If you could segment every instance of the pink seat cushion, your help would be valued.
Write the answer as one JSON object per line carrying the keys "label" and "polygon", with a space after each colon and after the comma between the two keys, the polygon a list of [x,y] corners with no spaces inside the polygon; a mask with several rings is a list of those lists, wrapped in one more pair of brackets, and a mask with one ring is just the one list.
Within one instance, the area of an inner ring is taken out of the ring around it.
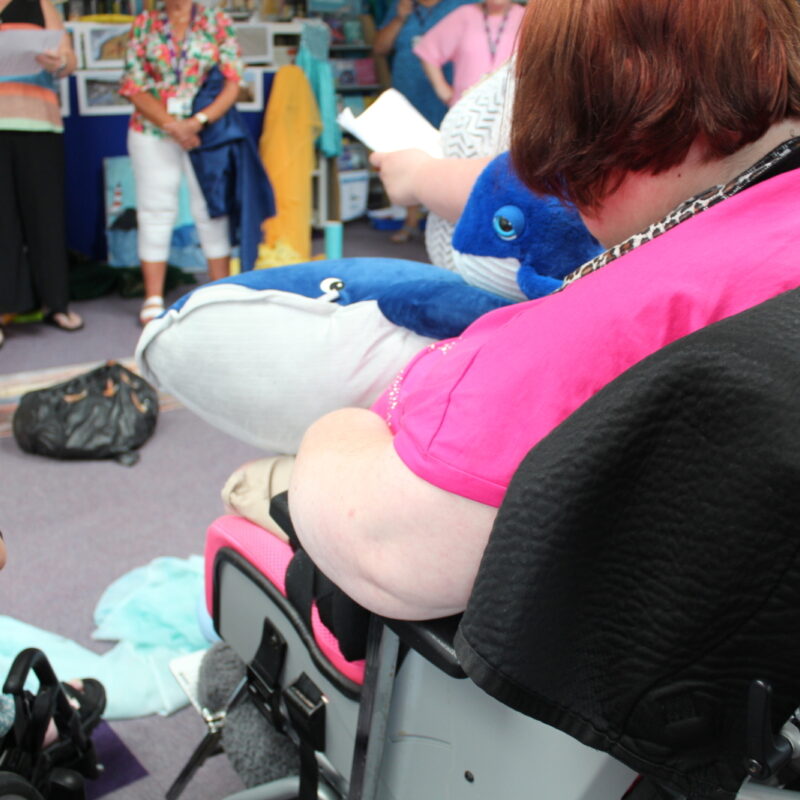
{"label": "pink seat cushion", "polygon": [[[217,518],[208,528],[205,552],[205,579],[206,601],[209,613],[213,615],[213,587],[214,563],[217,552],[224,547],[230,548],[239,554],[257,569],[286,597],[285,575],[293,554],[291,547],[261,527],[241,517],[228,515]],[[339,672],[358,685],[363,685],[365,664],[363,660],[352,662],[346,660],[339,649],[338,641],[321,620],[315,603],[312,608],[312,629],[317,646]],[[253,636],[259,635],[259,631],[254,631]]]}

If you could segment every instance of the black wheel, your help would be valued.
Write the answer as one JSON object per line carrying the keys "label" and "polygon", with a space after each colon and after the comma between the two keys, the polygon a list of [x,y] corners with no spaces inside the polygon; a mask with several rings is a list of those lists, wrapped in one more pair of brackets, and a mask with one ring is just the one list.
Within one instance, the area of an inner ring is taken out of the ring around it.
{"label": "black wheel", "polygon": [[43,800],[42,796],[28,781],[13,773],[0,771],[0,800]]}

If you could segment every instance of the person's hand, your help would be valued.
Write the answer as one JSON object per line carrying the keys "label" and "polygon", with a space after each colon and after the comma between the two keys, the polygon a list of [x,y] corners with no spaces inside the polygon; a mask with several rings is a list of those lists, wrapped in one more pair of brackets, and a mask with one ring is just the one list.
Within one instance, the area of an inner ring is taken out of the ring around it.
{"label": "person's hand", "polygon": [[187,151],[193,150],[201,144],[201,140],[198,135],[194,135],[183,139],[178,142],[183,149]]}
{"label": "person's hand", "polygon": [[186,119],[174,119],[164,124],[163,129],[185,150],[190,150],[200,145],[199,131],[202,127],[201,123],[193,117]]}
{"label": "person's hand", "polygon": [[36,60],[43,68],[49,72],[54,73],[61,71],[66,67],[66,56],[58,50],[46,50],[36,56]]}
{"label": "person's hand", "polygon": [[411,206],[419,203],[419,182],[425,179],[425,168],[434,157],[419,149],[406,149],[392,152],[376,152],[371,154],[370,162],[378,171],[385,189],[392,203],[404,206]]}
{"label": "person's hand", "polygon": [[449,106],[454,94],[453,86],[446,84],[442,86],[434,86],[434,90],[439,98],[444,104]]}
{"label": "person's hand", "polygon": [[170,136],[176,142],[185,150],[190,150],[199,144],[199,138],[185,127],[182,120],[176,120],[166,123],[163,128]]}
{"label": "person's hand", "polygon": [[401,21],[405,21],[410,16],[413,11],[413,0],[399,0],[397,7],[396,15]]}

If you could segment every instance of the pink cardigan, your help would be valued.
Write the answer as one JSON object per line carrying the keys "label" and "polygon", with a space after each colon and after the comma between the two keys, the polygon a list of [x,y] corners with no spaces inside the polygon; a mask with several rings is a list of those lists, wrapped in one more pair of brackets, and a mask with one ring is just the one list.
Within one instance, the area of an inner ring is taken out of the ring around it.
{"label": "pink cardigan", "polygon": [[415,357],[372,408],[389,423],[398,455],[414,473],[442,489],[493,506],[500,506],[515,468],[536,443],[607,383],[644,358],[681,337],[800,286],[800,169],[764,181],[688,220],[555,295],[502,308],[480,318],[458,338],[430,346]]}

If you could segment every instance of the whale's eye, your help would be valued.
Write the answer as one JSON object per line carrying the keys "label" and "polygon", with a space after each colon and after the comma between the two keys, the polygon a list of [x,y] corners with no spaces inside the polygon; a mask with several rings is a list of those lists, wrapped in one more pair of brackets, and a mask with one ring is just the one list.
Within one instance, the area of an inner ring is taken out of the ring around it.
{"label": "whale's eye", "polygon": [[505,241],[511,241],[517,238],[523,233],[525,225],[525,219],[522,211],[519,207],[511,205],[506,205],[496,211],[493,218],[493,228],[498,237]]}
{"label": "whale's eye", "polygon": [[329,277],[320,282],[320,289],[324,292],[337,291],[341,291],[345,285],[343,281],[339,278]]}

